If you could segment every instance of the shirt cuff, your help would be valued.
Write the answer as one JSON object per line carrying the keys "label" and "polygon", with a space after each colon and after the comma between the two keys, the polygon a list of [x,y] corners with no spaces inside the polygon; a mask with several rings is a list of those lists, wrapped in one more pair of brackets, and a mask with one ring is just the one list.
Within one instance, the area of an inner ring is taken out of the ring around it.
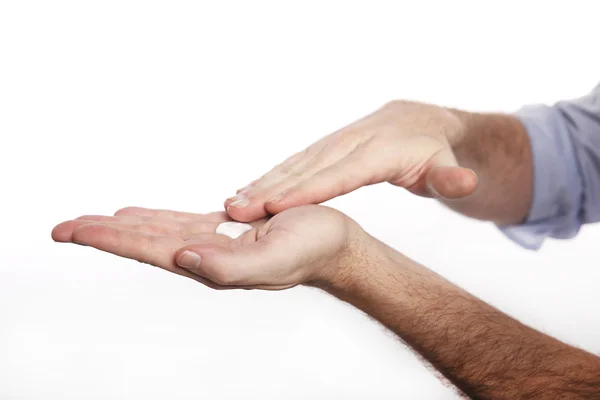
{"label": "shirt cuff", "polygon": [[582,190],[581,177],[571,135],[559,112],[552,107],[541,105],[524,107],[514,114],[525,127],[529,137],[533,161],[534,182],[532,203],[527,218],[522,224],[511,226],[499,226],[500,230],[510,239],[526,249],[538,250],[546,238],[551,237],[566,239],[575,236],[580,229],[579,207]]}

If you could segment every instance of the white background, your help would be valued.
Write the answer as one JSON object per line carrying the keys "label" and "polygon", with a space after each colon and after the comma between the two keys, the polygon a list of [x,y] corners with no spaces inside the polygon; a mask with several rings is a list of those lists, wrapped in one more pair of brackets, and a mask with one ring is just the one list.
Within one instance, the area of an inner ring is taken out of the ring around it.
{"label": "white background", "polygon": [[[272,293],[249,291],[215,292],[187,279],[90,249],[52,243],[49,232],[56,223],[85,214],[108,214],[130,205],[203,212],[220,209],[223,199],[292,153],[396,98],[414,99],[473,110],[512,111],[525,104],[554,101],[587,93],[600,79],[597,2],[418,1],[309,2],[5,1],[0,3],[0,361],[0,399],[452,399],[456,396],[395,338],[359,312],[315,290],[302,288]],[[600,353],[598,226],[589,226],[573,241],[548,241],[539,253],[519,249],[489,224],[468,220],[429,200],[414,197],[388,184],[363,189],[330,203],[363,224],[370,233],[519,319],[567,342]]]}

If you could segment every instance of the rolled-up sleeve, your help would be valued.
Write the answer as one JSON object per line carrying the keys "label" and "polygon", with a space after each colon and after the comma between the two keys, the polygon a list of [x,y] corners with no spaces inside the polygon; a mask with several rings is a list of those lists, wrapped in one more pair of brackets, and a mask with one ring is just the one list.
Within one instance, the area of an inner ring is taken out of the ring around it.
{"label": "rolled-up sleeve", "polygon": [[533,158],[534,180],[532,204],[525,222],[520,225],[499,227],[505,235],[525,248],[538,250],[547,237],[562,239],[573,238],[583,224],[600,221],[600,84],[589,95],[573,100],[559,102],[551,106],[541,105],[524,107],[515,114],[525,127],[529,136]]}

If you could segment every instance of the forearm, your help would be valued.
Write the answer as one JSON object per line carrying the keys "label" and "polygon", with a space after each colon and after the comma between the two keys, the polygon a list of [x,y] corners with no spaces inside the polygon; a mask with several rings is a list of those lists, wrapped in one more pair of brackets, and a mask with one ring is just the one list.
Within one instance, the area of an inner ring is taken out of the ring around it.
{"label": "forearm", "polygon": [[478,176],[478,187],[473,194],[464,199],[456,201],[443,201],[447,206],[470,217],[493,221],[500,224],[515,224],[523,221],[527,215],[532,200],[533,182],[533,164],[529,140],[525,129],[518,119],[510,115],[470,113],[456,110],[450,110],[463,122],[464,130],[453,144],[453,149],[459,165],[473,169]]}
{"label": "forearm", "polygon": [[352,304],[378,320],[394,332],[429,362],[465,394],[473,398],[516,399],[527,398],[600,398],[600,359],[582,350],[572,347],[528,327],[505,315],[426,268],[403,256],[374,239],[371,246],[355,251],[340,275],[323,288],[337,297]]}

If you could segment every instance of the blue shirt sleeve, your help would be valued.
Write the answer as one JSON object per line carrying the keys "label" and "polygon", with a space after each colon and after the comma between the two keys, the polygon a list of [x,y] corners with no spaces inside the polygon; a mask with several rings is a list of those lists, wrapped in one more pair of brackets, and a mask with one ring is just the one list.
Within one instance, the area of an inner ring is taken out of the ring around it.
{"label": "blue shirt sleeve", "polygon": [[600,221],[600,84],[589,95],[577,99],[559,102],[551,106],[541,105],[524,107],[515,114],[524,125],[529,135],[533,159],[534,181],[532,204],[526,221],[520,225],[500,227],[501,231],[508,237],[527,249],[538,250],[547,237],[563,239],[574,237],[583,224]]}

